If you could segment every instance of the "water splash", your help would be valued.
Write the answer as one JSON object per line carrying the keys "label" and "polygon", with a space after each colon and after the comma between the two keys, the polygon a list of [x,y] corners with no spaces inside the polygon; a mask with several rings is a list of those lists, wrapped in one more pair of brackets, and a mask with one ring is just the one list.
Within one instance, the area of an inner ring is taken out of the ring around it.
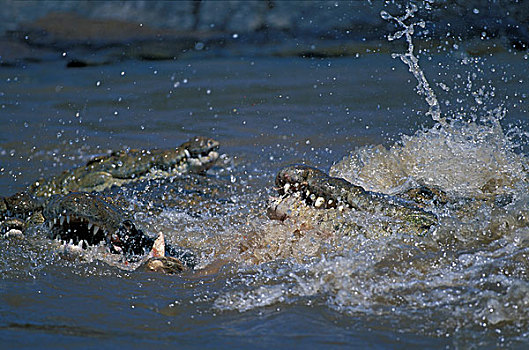
{"label": "water splash", "polygon": [[387,40],[391,41],[402,38],[404,36],[408,44],[408,48],[407,52],[403,54],[399,53],[393,53],[391,58],[399,58],[408,66],[410,71],[418,81],[417,90],[420,95],[424,95],[426,101],[429,106],[429,109],[426,115],[430,116],[433,120],[442,124],[447,123],[441,115],[440,105],[434,92],[419,65],[417,56],[414,53],[414,45],[412,39],[416,27],[425,28],[426,24],[423,20],[406,24],[407,21],[413,18],[419,7],[414,4],[407,4],[404,16],[396,17],[383,10],[379,13],[383,19],[389,21],[394,21],[403,29],[388,35]]}
{"label": "water splash", "polygon": [[[527,158],[515,151],[517,144],[512,142],[503,130],[499,122],[505,113],[502,108],[487,113],[490,123],[465,122],[453,119],[450,124],[425,130],[419,130],[412,136],[402,135],[400,141],[388,148],[381,146],[367,146],[354,150],[331,168],[330,175],[344,178],[369,190],[394,194],[419,185],[433,186],[453,195],[473,198],[517,192],[528,179]],[[508,134],[512,137],[516,135],[513,130]]]}
{"label": "water splash", "polygon": [[[486,108],[495,93],[488,94],[482,86],[476,87],[477,75],[469,72],[476,67],[476,59],[463,58],[465,83],[452,89],[440,84],[442,90],[455,92],[453,104],[445,104],[447,108],[457,104],[453,111],[442,114],[438,100],[419,65],[412,40],[416,27],[425,28],[425,22],[420,20],[410,23],[419,9],[411,3],[403,16],[396,17],[382,10],[382,19],[396,22],[402,29],[388,36],[389,41],[405,38],[408,44],[408,52],[394,55],[405,63],[418,82],[418,91],[429,105],[428,115],[437,123],[434,127],[406,135],[390,147],[368,146],[357,149],[331,168],[330,173],[373,191],[397,194],[421,185],[438,189],[448,194],[446,203],[431,207],[439,216],[440,222],[435,231],[419,238],[396,228],[392,235],[371,235],[377,226],[371,220],[352,215],[348,220],[366,228],[367,233],[353,230],[326,229],[317,219],[300,222],[296,228],[311,227],[304,231],[312,245],[300,243],[290,222],[281,227],[283,231],[268,225],[266,235],[271,238],[265,246],[269,255],[275,242],[278,249],[275,258],[285,260],[259,266],[260,278],[233,279],[213,304],[217,309],[243,311],[279,304],[321,304],[345,314],[370,316],[397,322],[399,331],[445,337],[459,337],[460,344],[474,344],[487,336],[501,344],[506,340],[527,337],[529,283],[527,279],[529,233],[528,158],[516,150],[520,148],[513,140],[520,131],[510,129],[505,131],[500,123],[507,111],[502,102],[495,108]],[[313,258],[307,261],[302,257],[310,252]],[[458,101],[464,93],[472,99]],[[255,276],[251,268],[241,272]]]}

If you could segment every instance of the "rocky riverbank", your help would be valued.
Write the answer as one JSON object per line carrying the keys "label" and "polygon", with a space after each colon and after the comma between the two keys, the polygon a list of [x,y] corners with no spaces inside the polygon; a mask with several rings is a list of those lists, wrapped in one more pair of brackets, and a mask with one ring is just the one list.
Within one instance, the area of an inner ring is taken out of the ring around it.
{"label": "rocky riverbank", "polygon": [[[98,1],[33,2],[5,1],[0,19],[0,29],[4,34],[0,41],[0,65],[13,65],[50,60],[64,60],[68,67],[108,64],[127,59],[160,60],[229,55],[269,55],[315,57],[329,57],[355,55],[392,49],[397,43],[387,44],[386,35],[397,31],[395,25],[382,19],[379,13],[384,9],[393,14],[404,13],[404,1],[386,5],[380,1],[270,1],[195,1],[161,2],[139,1],[130,2]],[[424,6],[424,1],[416,17],[426,21],[421,46],[439,49],[463,42],[468,53],[473,54],[512,49],[526,50],[529,39],[529,5],[478,1],[446,0]]]}

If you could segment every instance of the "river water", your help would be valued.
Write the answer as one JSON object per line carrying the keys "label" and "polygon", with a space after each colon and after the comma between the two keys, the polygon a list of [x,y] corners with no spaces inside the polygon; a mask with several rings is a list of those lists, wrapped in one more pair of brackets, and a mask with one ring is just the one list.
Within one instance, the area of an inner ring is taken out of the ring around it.
{"label": "river water", "polygon": [[[71,69],[56,61],[0,69],[0,195],[6,196],[21,190],[40,177],[49,177],[111,150],[130,148],[171,148],[198,134],[213,137],[221,143],[222,162],[207,172],[208,179],[229,189],[229,199],[218,213],[189,215],[193,208],[166,208],[154,216],[139,211],[135,216],[149,234],[162,229],[170,241],[188,242],[203,251],[205,262],[228,256],[234,261],[209,274],[168,275],[122,270],[97,259],[82,261],[65,260],[47,240],[37,237],[0,239],[0,339],[13,347],[74,348],[126,346],[132,348],[166,346],[193,348],[304,348],[309,347],[434,348],[527,346],[529,315],[528,243],[527,150],[527,54],[505,51],[477,59],[455,50],[420,57],[420,65],[438,97],[443,115],[453,121],[441,126],[427,116],[428,106],[415,90],[416,80],[403,63],[385,53],[366,53],[355,57],[331,58],[227,57],[165,61],[127,61],[106,66]],[[310,255],[301,245],[294,254],[252,263],[236,257],[229,246],[248,232],[289,231],[266,218],[266,200],[275,193],[273,180],[279,168],[292,163],[309,164],[372,190],[391,194],[411,183],[435,186],[461,201],[483,201],[460,212],[457,206],[433,209],[440,218],[439,227],[420,238],[398,232],[388,237],[346,236],[341,247],[329,245]],[[507,196],[507,204],[496,204]]]}

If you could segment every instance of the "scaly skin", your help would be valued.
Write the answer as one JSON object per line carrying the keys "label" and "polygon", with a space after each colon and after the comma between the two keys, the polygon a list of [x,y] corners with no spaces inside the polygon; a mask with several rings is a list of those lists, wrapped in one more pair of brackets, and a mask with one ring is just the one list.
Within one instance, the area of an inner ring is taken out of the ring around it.
{"label": "scaly skin", "polygon": [[[398,198],[364,190],[361,186],[356,186],[343,179],[331,177],[319,170],[305,165],[293,165],[280,170],[276,178],[276,185],[281,196],[290,196],[294,193],[298,194],[300,200],[304,201],[316,209],[338,209],[338,211],[351,210],[368,212],[399,219],[406,223],[419,234],[424,234],[429,228],[437,223],[437,219],[435,215],[422,209],[411,203]],[[287,215],[288,208],[281,204],[283,200],[279,200],[269,211],[272,217],[280,219]]]}
{"label": "scaly skin", "polygon": [[[51,231],[51,238],[58,239],[83,248],[100,244],[105,244],[112,253],[123,254],[127,260],[133,260],[151,252],[155,239],[146,235],[142,231],[137,229],[134,223],[126,217],[125,213],[105,198],[98,195],[84,192],[76,192],[66,195],[55,195],[44,209],[43,215]],[[172,257],[181,261],[181,265],[192,268],[196,263],[194,255],[190,251],[181,249],[165,244],[164,250]]]}
{"label": "scaly skin", "polygon": [[[136,228],[134,224],[112,199],[91,191],[101,191],[112,186],[143,180],[150,174],[149,178],[162,178],[185,173],[203,173],[213,165],[218,157],[217,149],[219,144],[216,140],[200,137],[196,137],[173,150],[161,150],[143,151],[135,150],[115,152],[108,156],[94,158],[84,166],[70,170],[48,180],[39,180],[25,191],[6,198],[0,197],[0,233],[21,234],[29,227],[45,222],[49,225],[52,238],[84,248],[94,245],[103,244],[113,253],[122,254],[126,260],[132,261],[151,251],[155,240]],[[173,272],[184,267],[193,267],[196,263],[194,256],[190,251],[179,249],[166,244],[164,250],[168,256],[154,256],[149,259],[149,270]]]}
{"label": "scaly skin", "polygon": [[319,170],[305,165],[292,165],[280,170],[275,181],[280,197],[271,198],[268,209],[268,217],[272,219],[258,234],[248,235],[238,245],[241,261],[260,264],[267,261],[279,259],[294,259],[302,262],[308,257],[321,255],[327,248],[345,249],[351,241],[348,237],[363,236],[370,239],[376,239],[397,233],[423,235],[427,233],[431,227],[438,222],[435,215],[420,208],[412,202],[379,193],[370,192],[343,179],[331,177]]}
{"label": "scaly skin", "polygon": [[[348,220],[344,212],[360,212],[371,213],[384,218],[389,217],[404,223],[405,229],[422,235],[438,222],[436,216],[407,201],[375,192],[369,192],[342,179],[330,177],[317,169],[301,165],[285,167],[277,174],[276,181],[281,198],[272,203],[269,213],[271,218],[282,219],[292,214],[309,224],[304,227],[317,226],[322,239],[329,239],[328,232],[360,232],[363,228]],[[127,260],[132,261],[154,250],[154,239],[141,232],[120,207],[116,198],[121,197],[115,187],[103,192],[111,198],[99,193],[77,192],[47,197],[48,191],[39,199],[25,192],[0,200],[0,209],[22,218],[34,212],[42,211],[44,221],[49,225],[52,238],[68,242],[81,248],[103,244],[110,252],[122,254]],[[127,182],[143,179],[145,162],[156,170],[165,171],[178,162],[178,157],[168,160],[163,151],[142,152],[130,151],[117,153],[90,161],[86,166],[62,174],[70,176],[66,185],[86,183],[74,179],[76,171],[85,175],[107,173],[111,179],[123,179]],[[195,266],[197,262],[193,254],[188,251],[172,247],[164,243],[164,250],[169,256],[151,256],[144,266],[145,270],[173,273]],[[167,205],[171,189],[156,179],[154,189],[148,181],[130,185],[140,193],[144,193],[149,203],[155,203],[159,194],[163,200],[161,205]],[[187,143],[181,146],[186,156],[199,153]],[[199,167],[191,162],[187,170],[203,171],[203,161]],[[55,186],[68,176],[55,178],[49,182]],[[209,141],[209,145],[216,149],[218,143]],[[207,148],[211,153],[211,148],[200,145],[199,149]],[[103,185],[116,184],[112,180]],[[179,191],[186,189],[177,185]],[[145,161],[146,153],[150,158]],[[134,161],[140,162],[135,166]]]}
{"label": "scaly skin", "polygon": [[101,191],[109,187],[143,179],[148,173],[158,173],[158,176],[163,177],[185,173],[203,173],[213,165],[218,157],[217,149],[219,145],[217,141],[203,137],[196,137],[172,150],[139,150],[119,151],[106,156],[97,157],[91,160],[84,166],[65,171],[61,174],[48,180],[40,179],[28,188],[28,192],[38,197],[50,197],[55,194],[64,194],[81,191],[87,192],[96,191]]}

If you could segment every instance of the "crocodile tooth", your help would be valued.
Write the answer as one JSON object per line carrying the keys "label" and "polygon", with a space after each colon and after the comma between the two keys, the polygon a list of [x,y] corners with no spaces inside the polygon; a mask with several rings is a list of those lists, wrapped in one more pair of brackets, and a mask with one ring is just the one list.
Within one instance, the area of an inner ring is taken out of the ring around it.
{"label": "crocodile tooth", "polygon": [[320,197],[318,197],[315,202],[315,204],[314,204],[316,208],[319,208],[324,204],[325,200],[324,198]]}
{"label": "crocodile tooth", "polygon": [[186,157],[190,158],[191,156],[188,150],[186,149],[184,149],[184,154],[185,152]]}
{"label": "crocodile tooth", "polygon": [[89,231],[92,227],[93,225],[90,221],[88,224],[88,229]]}
{"label": "crocodile tooth", "polygon": [[73,239],[69,239],[71,240],[67,243],[70,245],[71,245],[75,244],[73,243]]}
{"label": "crocodile tooth", "polygon": [[49,221],[48,222],[49,229],[52,229],[53,225],[53,222]]}
{"label": "crocodile tooth", "polygon": [[66,218],[67,223],[70,224],[70,215],[67,215]]}
{"label": "crocodile tooth", "polygon": [[65,217],[64,216],[60,216],[59,218],[60,222],[60,225],[63,225],[65,220]]}
{"label": "crocodile tooth", "polygon": [[332,205],[333,204],[333,200],[331,199],[328,200],[328,205]]}
{"label": "crocodile tooth", "polygon": [[94,229],[94,235],[97,234],[98,230],[99,232],[99,227],[97,225],[93,225]]}
{"label": "crocodile tooth", "polygon": [[311,194],[309,190],[307,190],[306,193],[306,197],[310,197]]}
{"label": "crocodile tooth", "polygon": [[286,183],[284,187],[284,191],[287,192],[289,192],[291,186],[290,183]]}
{"label": "crocodile tooth", "polygon": [[342,205],[341,204],[338,208],[338,209],[341,213],[344,209],[344,206]]}
{"label": "crocodile tooth", "polygon": [[54,218],[53,221],[54,225],[57,224],[57,218]]}
{"label": "crocodile tooth", "polygon": [[315,201],[316,200],[316,196],[313,192],[311,195],[310,193],[310,200]]}

